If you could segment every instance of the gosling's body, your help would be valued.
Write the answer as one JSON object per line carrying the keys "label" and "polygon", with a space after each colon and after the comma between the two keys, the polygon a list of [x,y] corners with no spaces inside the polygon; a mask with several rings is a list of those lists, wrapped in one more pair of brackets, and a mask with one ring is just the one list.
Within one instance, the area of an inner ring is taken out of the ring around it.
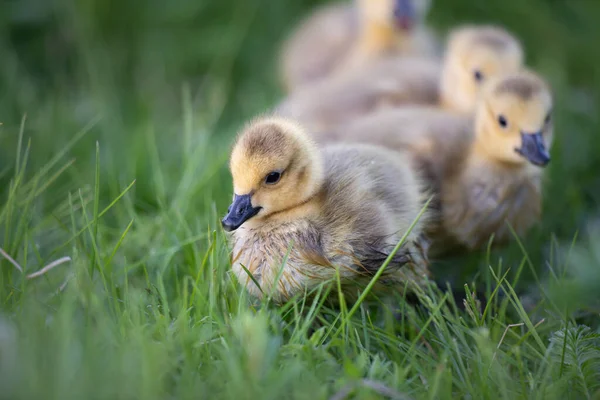
{"label": "gosling's body", "polygon": [[482,84],[499,74],[516,71],[522,66],[523,54],[519,41],[507,31],[494,26],[484,25],[474,26],[468,25],[457,28],[451,32],[443,64],[433,59],[395,56],[383,57],[358,70],[334,76],[328,80],[305,86],[288,96],[275,110],[278,114],[298,120],[314,133],[328,132],[339,125],[384,108],[411,105],[430,105],[461,113],[473,113]]}
{"label": "gosling's body", "polygon": [[436,104],[439,100],[439,90],[440,64],[430,59],[389,57],[372,64],[359,72],[332,77],[329,81],[303,87],[292,94],[276,107],[275,112],[280,115],[298,120],[311,132],[326,131],[351,119],[388,107],[395,107],[407,104]]}
{"label": "gosling's body", "polygon": [[[281,71],[284,87],[290,91],[340,72],[358,67],[379,57],[394,54],[429,56],[437,55],[438,44],[432,32],[422,24],[422,20],[429,7],[429,2],[422,0],[408,0],[415,3],[417,18],[416,25],[408,31],[399,31],[393,25],[393,0],[356,0],[352,3],[348,2],[331,4],[319,8],[303,21],[284,44],[281,61]],[[389,16],[383,17],[380,10],[385,11]]]}
{"label": "gosling's body", "polygon": [[[364,285],[372,278],[419,214],[424,203],[423,184],[398,153],[372,146],[356,144],[326,146],[314,159],[322,161],[323,175],[310,196],[256,220],[250,219],[232,233],[232,268],[239,281],[253,295],[260,298],[274,290],[274,300],[281,302],[335,277],[338,269],[344,290],[350,295],[356,295],[355,285]],[[425,217],[423,217],[409,234],[405,244],[397,253],[379,282],[379,288],[403,289],[406,282],[409,286],[424,283],[428,273],[426,259],[418,242]],[[246,132],[258,129],[278,129],[282,126],[280,119],[265,119],[251,125]],[[311,153],[318,152],[316,146],[310,145],[304,149],[297,151],[299,158],[307,148]],[[261,291],[247,274],[242,265],[249,270],[261,287]],[[282,264],[281,276],[275,287]],[[273,137],[268,131],[266,137]]]}
{"label": "gosling's body", "polygon": [[[552,142],[552,128],[550,124],[540,122],[551,107],[548,90],[540,79],[528,73],[520,73],[490,84],[474,118],[429,107],[412,107],[384,111],[359,119],[317,139],[323,142],[340,139],[377,144],[389,148],[408,152],[436,195],[434,206],[436,217],[428,227],[427,234],[433,241],[430,254],[437,255],[459,245],[471,250],[485,246],[493,234],[495,244],[504,243],[513,237],[507,222],[520,237],[540,219],[543,168],[525,161],[514,151],[519,147],[514,133],[495,132],[493,107],[504,108],[524,133],[541,127],[546,143]],[[484,100],[499,94],[513,97],[501,99],[504,104],[491,106]]]}
{"label": "gosling's body", "polygon": [[450,232],[455,241],[471,250],[484,247],[493,235],[495,244],[503,244],[514,238],[508,224],[513,228],[518,236],[525,235],[530,228],[538,222],[541,216],[541,210],[543,170],[539,167],[513,168],[496,163],[490,163],[485,156],[474,153],[460,166],[463,171],[441,178],[446,179],[441,186],[440,196],[443,200],[442,214],[443,232]]}

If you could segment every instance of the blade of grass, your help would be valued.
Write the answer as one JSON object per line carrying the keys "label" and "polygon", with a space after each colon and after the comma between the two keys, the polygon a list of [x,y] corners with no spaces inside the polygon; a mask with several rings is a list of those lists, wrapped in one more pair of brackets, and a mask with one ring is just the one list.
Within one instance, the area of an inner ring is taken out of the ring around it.
{"label": "blade of grass", "polygon": [[121,235],[119,239],[113,249],[113,250],[107,260],[105,261],[104,266],[107,271],[107,274],[109,277],[112,276],[112,261],[114,258],[117,252],[121,246],[126,236],[130,230],[134,223],[134,219],[131,219],[131,220]]}
{"label": "blade of grass", "polygon": [[100,258],[100,254],[98,248],[96,237],[93,231],[93,224],[89,221],[87,213],[85,206],[83,206],[84,202],[83,197],[81,191],[79,193],[80,201],[82,205],[82,215],[91,241],[92,247],[92,252],[93,258],[90,258],[90,279],[93,279],[93,274],[96,267],[99,271],[104,288],[106,293],[108,293],[108,287],[106,279]]}
{"label": "blade of grass", "polygon": [[[96,141],[96,153],[95,174],[94,195],[94,199],[92,219],[92,228],[91,228],[93,237],[92,239],[94,242],[97,241],[98,235],[98,219],[100,196],[100,154],[99,143],[100,142]],[[96,264],[97,256],[96,250],[95,246],[90,257],[90,267],[91,269],[90,274],[93,279],[95,268],[102,268],[101,263]],[[82,202],[82,206],[84,203],[82,194],[80,191],[80,195]]]}
{"label": "blade of grass", "polygon": [[1,248],[0,249],[0,254],[6,259],[18,270],[22,273],[23,273],[23,269],[22,268],[6,251]]}
{"label": "blade of grass", "polygon": [[[76,239],[90,227],[91,227],[93,222],[89,222],[89,223],[79,230],[73,236],[53,250],[50,255],[51,256],[55,255],[59,251],[63,248],[71,243]],[[98,213],[98,218],[101,218],[133,187],[137,180],[133,180],[131,184],[116,197],[108,206]],[[81,207],[85,208],[85,202],[83,202]]]}
{"label": "blade of grass", "polygon": [[36,197],[40,195],[50,187],[65,171],[75,163],[76,159],[73,158],[64,165],[54,174],[43,183],[43,185],[38,188],[34,195]]}
{"label": "blade of grass", "polygon": [[27,274],[27,279],[32,279],[40,276],[43,275],[55,267],[65,263],[71,261],[70,257],[66,256],[59,259],[45,266],[39,270],[35,272],[28,275]]}
{"label": "blade of grass", "polygon": [[[80,140],[88,133],[98,124],[102,117],[98,116],[94,118],[78,132],[72,138],[59,152],[34,175],[33,179],[38,179],[43,180],[42,178],[54,167],[59,160],[63,158],[66,153]],[[28,189],[27,185],[25,185],[25,189]]]}
{"label": "blade of grass", "polygon": [[15,165],[15,171],[17,175],[19,174],[21,170],[24,166],[21,166],[21,164],[22,142],[24,133],[26,118],[27,120],[27,114],[25,113],[22,118],[21,121],[18,138],[17,151]]}
{"label": "blade of grass", "polygon": [[533,324],[528,316],[518,298],[517,294],[509,283],[505,281],[501,281],[494,273],[494,278],[499,286],[501,285],[506,288],[505,291],[508,295],[510,301],[522,320],[526,325],[529,331],[533,336],[537,344],[543,353],[547,350],[542,340],[536,330]]}
{"label": "blade of grass", "polygon": [[351,318],[366,298],[393,258],[406,241],[406,240],[428,207],[432,199],[431,197],[430,197],[411,224],[408,229],[403,235],[392,251],[370,281],[366,288],[364,289],[359,298],[348,313],[347,318]]}

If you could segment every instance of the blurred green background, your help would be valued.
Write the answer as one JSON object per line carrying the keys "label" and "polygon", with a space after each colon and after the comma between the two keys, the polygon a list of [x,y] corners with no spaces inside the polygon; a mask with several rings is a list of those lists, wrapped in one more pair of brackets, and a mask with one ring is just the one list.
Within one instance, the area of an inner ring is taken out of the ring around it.
{"label": "blurred green background", "polygon": [[[278,315],[247,320],[248,306],[238,287],[229,285],[227,255],[218,221],[231,199],[231,179],[226,167],[230,143],[243,121],[266,110],[281,98],[276,60],[283,39],[309,10],[324,1],[276,0],[3,0],[0,7],[0,246],[29,273],[67,254],[74,260],[34,280],[27,280],[5,258],[0,259],[0,308],[17,330],[22,374],[13,382],[8,324],[0,320],[0,398],[103,398],[194,398],[206,388],[248,398],[255,394],[305,393],[307,388],[326,388],[333,380],[338,387],[349,377],[379,375],[417,392],[431,389],[421,381],[437,382],[431,390],[455,397],[494,398],[501,388],[511,387],[505,395],[536,392],[536,381],[560,398],[562,392],[554,386],[563,372],[562,360],[551,368],[540,361],[539,343],[549,343],[550,334],[579,317],[576,307],[588,310],[585,321],[597,330],[600,277],[600,123],[600,0],[434,0],[428,22],[443,38],[448,29],[463,22],[497,23],[505,26],[523,40],[529,65],[548,79],[555,91],[555,140],[546,177],[543,222],[524,239],[487,256],[485,252],[437,261],[436,272],[459,286],[475,277],[490,281],[488,266],[521,275],[520,287],[524,290],[537,280],[547,289],[554,309],[565,313],[541,325],[543,341],[522,328],[500,352],[498,370],[465,371],[495,351],[510,318],[473,322],[461,316],[441,334],[441,323],[424,333],[437,352],[433,354],[391,333],[388,338],[371,326],[363,327],[367,343],[356,344],[352,335],[327,340],[327,352],[305,337],[308,327],[285,330]],[[264,376],[235,369],[246,343],[277,352],[288,372],[265,349]],[[404,351],[417,348],[420,357],[403,358]],[[576,235],[577,239],[571,262],[565,260]],[[20,396],[10,396],[9,385],[18,385]],[[302,372],[305,380],[297,380],[290,371]],[[238,384],[223,384],[224,375]],[[389,342],[398,348],[387,351]]]}

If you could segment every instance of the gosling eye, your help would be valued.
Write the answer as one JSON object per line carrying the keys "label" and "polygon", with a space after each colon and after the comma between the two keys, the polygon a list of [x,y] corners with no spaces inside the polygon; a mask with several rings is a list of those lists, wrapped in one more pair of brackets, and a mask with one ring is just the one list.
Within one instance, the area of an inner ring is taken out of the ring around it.
{"label": "gosling eye", "polygon": [[481,71],[479,70],[475,70],[474,73],[474,77],[477,82],[481,82],[484,78],[484,77]]}
{"label": "gosling eye", "polygon": [[498,117],[498,121],[499,125],[503,128],[506,128],[508,125],[507,119],[502,115],[499,115]]}
{"label": "gosling eye", "polygon": [[551,119],[551,113],[548,113],[546,117],[545,116],[544,124],[548,125],[551,121],[552,117]]}
{"label": "gosling eye", "polygon": [[269,185],[273,185],[277,183],[280,180],[282,173],[278,171],[273,171],[268,174],[265,179],[265,183]]}

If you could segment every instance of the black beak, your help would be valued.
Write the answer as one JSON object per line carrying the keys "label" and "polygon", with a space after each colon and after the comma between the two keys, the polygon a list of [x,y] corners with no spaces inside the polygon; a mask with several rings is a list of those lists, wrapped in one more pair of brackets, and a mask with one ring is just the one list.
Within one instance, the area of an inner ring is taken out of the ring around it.
{"label": "black beak", "polygon": [[514,150],[532,163],[532,164],[543,167],[547,165],[550,161],[550,155],[545,146],[541,131],[533,134],[521,132],[522,142],[521,147]]}
{"label": "black beak", "polygon": [[221,221],[223,227],[225,231],[230,232],[239,228],[243,223],[257,214],[261,209],[261,207],[252,207],[250,193],[245,195],[234,195],[234,199],[228,210],[228,214]]}
{"label": "black beak", "polygon": [[413,3],[413,0],[395,0],[394,5],[394,18],[396,26],[399,29],[407,31],[413,28],[415,17],[415,11]]}

